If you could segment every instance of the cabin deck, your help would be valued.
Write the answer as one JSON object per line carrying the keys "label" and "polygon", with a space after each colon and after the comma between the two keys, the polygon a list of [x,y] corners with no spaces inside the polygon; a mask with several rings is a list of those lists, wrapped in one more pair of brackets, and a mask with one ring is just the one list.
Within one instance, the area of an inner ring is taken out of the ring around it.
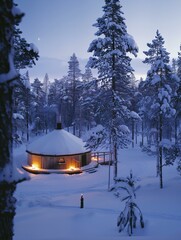
{"label": "cabin deck", "polygon": [[98,163],[94,162],[91,162],[91,163],[86,166],[85,166],[81,168],[77,168],[63,169],[64,170],[60,169],[44,169],[32,167],[28,165],[22,166],[22,168],[28,172],[35,174],[49,174],[53,173],[60,174],[79,174],[90,169],[96,168],[98,167]]}

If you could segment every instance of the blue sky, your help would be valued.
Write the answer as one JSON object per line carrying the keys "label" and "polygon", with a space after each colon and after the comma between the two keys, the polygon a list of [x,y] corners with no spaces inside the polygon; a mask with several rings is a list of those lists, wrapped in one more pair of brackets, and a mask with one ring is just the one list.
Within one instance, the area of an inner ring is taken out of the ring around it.
{"label": "blue sky", "polygon": [[[82,71],[84,73],[84,67],[90,54],[86,53],[90,43],[95,38],[94,34],[97,29],[91,25],[95,23],[97,18],[103,16],[102,7],[104,4],[104,0],[38,0],[34,1],[30,0],[15,0],[21,10],[26,14],[20,26],[24,36],[28,42],[33,42],[38,48],[41,56],[35,67],[29,71],[32,78],[37,77],[42,78],[47,71],[50,78],[60,78],[66,74],[68,65],[67,63],[71,55],[75,53],[79,60]],[[143,51],[148,49],[146,44],[154,38],[158,28],[165,40],[165,46],[167,51],[171,53],[171,58],[176,57],[181,41],[181,28],[179,25],[181,22],[181,0],[122,0],[121,3],[128,31],[134,38],[138,45],[139,49],[138,59],[132,61],[135,69],[135,75],[138,77],[146,74],[146,67],[141,63],[140,59],[144,59]]]}

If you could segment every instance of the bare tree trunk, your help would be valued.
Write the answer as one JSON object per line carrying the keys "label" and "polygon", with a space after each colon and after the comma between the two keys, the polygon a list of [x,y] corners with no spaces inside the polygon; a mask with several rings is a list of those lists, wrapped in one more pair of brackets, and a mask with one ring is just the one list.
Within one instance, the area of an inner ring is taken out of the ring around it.
{"label": "bare tree trunk", "polygon": [[13,232],[13,221],[15,214],[15,206],[16,200],[13,196],[14,192],[16,188],[16,184],[14,183],[1,182],[0,185],[0,239],[3,240],[12,240],[13,238],[14,233]]}
{"label": "bare tree trunk", "polygon": [[116,178],[118,173],[118,168],[117,164],[118,162],[117,149],[117,145],[115,142],[113,147],[114,149],[114,178]]}
{"label": "bare tree trunk", "polygon": [[142,131],[142,140],[141,144],[143,147],[144,143],[144,121],[142,119],[142,125],[141,123]]}
{"label": "bare tree trunk", "polygon": [[135,136],[134,138],[135,133],[134,135],[135,129],[135,123],[133,118],[132,121],[132,148],[134,148],[134,140]]}
{"label": "bare tree trunk", "polygon": [[[1,173],[7,164],[12,165],[12,110],[13,102],[12,98],[13,94],[13,88],[11,87],[11,83],[2,83],[4,84],[0,84],[0,111],[1,115],[0,120],[0,173]],[[10,172],[9,171],[9,176],[5,176],[6,179],[6,177],[11,178],[12,176],[12,168]]]}
{"label": "bare tree trunk", "polygon": [[163,151],[162,144],[163,128],[163,119],[162,114],[160,114],[159,121],[159,169],[160,183],[160,187],[162,190],[163,186],[163,172],[162,174],[163,162],[162,164],[163,160]]}
{"label": "bare tree trunk", "polygon": [[27,109],[26,114],[26,132],[27,138],[27,142],[29,142],[29,114]]}
{"label": "bare tree trunk", "polygon": [[136,146],[138,142],[138,123],[136,121],[135,129],[136,127],[135,132],[136,130],[135,135],[136,139],[135,137],[136,142]]}
{"label": "bare tree trunk", "polygon": [[177,115],[175,118],[174,124],[175,122],[174,127],[175,132],[174,130],[175,134],[175,143],[176,145],[178,141],[177,128],[178,128],[177,123]]}
{"label": "bare tree trunk", "polygon": [[159,127],[157,123],[157,130],[156,137],[156,141],[157,147],[156,145],[157,149],[157,156],[156,171],[156,175],[157,177],[160,176],[159,171],[160,173],[160,168],[159,153]]}

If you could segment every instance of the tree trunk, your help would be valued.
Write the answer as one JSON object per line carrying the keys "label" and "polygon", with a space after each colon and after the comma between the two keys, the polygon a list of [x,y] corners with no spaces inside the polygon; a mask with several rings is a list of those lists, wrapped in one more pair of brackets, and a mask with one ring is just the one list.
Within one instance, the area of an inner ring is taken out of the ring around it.
{"label": "tree trunk", "polygon": [[117,149],[117,145],[115,142],[113,147],[114,149],[114,178],[116,178],[118,173],[118,168],[117,164],[118,162]]}
{"label": "tree trunk", "polygon": [[74,68],[72,83],[72,113],[73,129],[73,134],[76,135],[76,121],[75,117],[76,101],[76,79],[75,74],[75,70]]}
{"label": "tree trunk", "polygon": [[[1,115],[0,120],[0,176],[2,173],[1,179],[2,177],[5,182],[8,178],[9,181],[12,177],[12,169],[13,171],[12,164],[13,164],[12,159],[12,110],[13,102],[12,104],[13,88],[11,87],[11,83],[2,83],[4,84],[0,84],[0,111]],[[8,175],[5,175],[5,173],[3,173],[3,169],[5,169],[6,165],[9,165],[9,168]]]}
{"label": "tree trunk", "polygon": [[176,115],[175,119],[174,123],[175,122],[174,126],[175,130],[174,128],[175,132],[175,143],[176,145],[178,141],[177,132],[177,127],[178,129],[177,122],[177,117]]}
{"label": "tree trunk", "polygon": [[27,109],[26,114],[26,130],[27,140],[27,144],[29,141],[29,114]]}
{"label": "tree trunk", "polygon": [[135,129],[134,130],[135,126],[135,123],[133,118],[132,121],[132,148],[134,148],[134,137],[135,139],[134,135]]}
{"label": "tree trunk", "polygon": [[141,123],[142,131],[142,140],[141,144],[143,147],[144,143],[144,121],[142,119],[142,125]]}
{"label": "tree trunk", "polygon": [[[115,96],[116,88],[116,79],[113,73],[111,85],[112,89],[112,103],[113,107],[112,112],[112,121],[111,132],[111,136],[113,144],[114,160],[114,178],[117,178],[118,170],[118,164],[117,147],[117,143],[116,122],[117,115],[116,102]],[[114,73],[116,66],[116,58],[114,54],[112,56],[112,70]],[[113,34],[112,43],[112,49],[115,50],[115,39]]]}
{"label": "tree trunk", "polygon": [[159,155],[160,157],[159,150],[159,127],[157,122],[157,126],[156,141],[157,155],[156,170],[156,175],[157,177],[161,175],[159,173],[160,171],[160,162]]}
{"label": "tree trunk", "polygon": [[136,146],[138,142],[138,123],[136,121],[135,130],[135,134]]}
{"label": "tree trunk", "polygon": [[163,176],[162,171],[163,165],[162,161],[163,163],[163,149],[162,144],[163,128],[163,118],[162,114],[160,114],[159,119],[159,169],[160,183],[160,187],[162,190],[163,186]]}
{"label": "tree trunk", "polygon": [[3,240],[12,240],[13,238],[14,233],[13,232],[13,221],[15,214],[15,206],[16,200],[13,196],[14,192],[16,188],[16,184],[14,183],[1,182],[0,185],[0,239]]}

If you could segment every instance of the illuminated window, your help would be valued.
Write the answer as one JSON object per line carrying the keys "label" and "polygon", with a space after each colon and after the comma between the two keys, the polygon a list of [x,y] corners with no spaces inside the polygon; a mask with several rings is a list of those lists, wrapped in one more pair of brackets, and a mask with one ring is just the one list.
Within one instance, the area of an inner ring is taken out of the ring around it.
{"label": "illuminated window", "polygon": [[58,163],[59,164],[65,164],[65,159],[63,158],[59,158]]}

